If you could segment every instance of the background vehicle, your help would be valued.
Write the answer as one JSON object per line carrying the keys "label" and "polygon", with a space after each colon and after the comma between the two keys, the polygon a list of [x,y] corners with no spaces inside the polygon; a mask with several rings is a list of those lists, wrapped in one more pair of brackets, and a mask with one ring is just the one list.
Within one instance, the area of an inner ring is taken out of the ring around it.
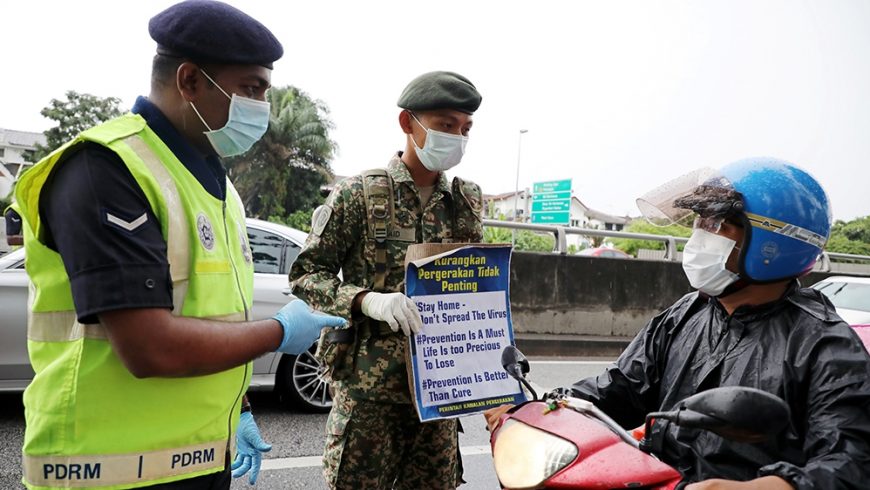
{"label": "background vehicle", "polygon": [[865,325],[852,325],[852,326],[863,342],[865,347],[867,348],[868,352],[870,352],[870,323]]}
{"label": "background vehicle", "polygon": [[870,277],[840,276],[831,276],[815,284],[811,287],[824,293],[831,301],[840,316],[855,329],[868,351],[870,351]]}
{"label": "background vehicle", "polygon": [[622,258],[624,259],[633,258],[632,256],[620,250],[606,247],[596,247],[594,248],[588,248],[580,251],[575,255],[614,258]]}
{"label": "background vehicle", "polygon": [[831,276],[815,284],[811,287],[824,293],[831,301],[835,307],[838,314],[850,325],[863,324],[870,324],[870,277],[836,276]]}
{"label": "background vehicle", "polygon": [[[0,257],[0,391],[24,391],[34,374],[29,362],[26,345],[28,280],[24,267],[24,249],[18,249]],[[254,296],[253,315],[255,319],[269,318],[290,300],[284,291],[288,288],[288,271],[301,250],[307,235],[301,231],[282,225],[254,219],[247,219],[247,229],[254,265]],[[309,351],[298,356],[293,356],[270,353],[254,361],[254,369],[250,390],[274,390],[283,402],[307,411],[326,412],[331,406],[328,385],[321,377],[320,365],[313,356],[314,345]]]}

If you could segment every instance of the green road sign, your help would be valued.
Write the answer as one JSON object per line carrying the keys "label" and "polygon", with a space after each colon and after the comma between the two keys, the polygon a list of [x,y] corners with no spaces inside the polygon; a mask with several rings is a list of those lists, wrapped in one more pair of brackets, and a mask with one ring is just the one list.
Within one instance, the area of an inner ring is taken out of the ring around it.
{"label": "green road sign", "polygon": [[570,220],[570,211],[564,211],[562,212],[533,212],[531,215],[531,222],[534,224],[569,224]]}
{"label": "green road sign", "polygon": [[570,211],[570,199],[560,199],[562,200],[533,201],[531,208],[532,212],[547,212],[566,211]]}
{"label": "green road sign", "polygon": [[556,192],[569,191],[571,190],[571,179],[564,180],[533,183],[533,193],[535,194]]}
{"label": "green road sign", "polygon": [[571,196],[571,192],[569,189],[568,191],[552,192],[544,193],[532,194],[532,201],[548,200],[559,199],[564,199],[568,200]]}

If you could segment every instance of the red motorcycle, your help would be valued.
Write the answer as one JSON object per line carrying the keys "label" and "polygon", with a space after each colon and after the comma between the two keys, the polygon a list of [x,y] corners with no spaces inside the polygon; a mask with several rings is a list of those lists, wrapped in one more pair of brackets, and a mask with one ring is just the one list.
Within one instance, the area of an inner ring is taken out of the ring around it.
{"label": "red motorcycle", "polygon": [[[661,461],[651,451],[652,442],[645,437],[638,440],[590,402],[559,394],[547,394],[540,400],[525,376],[529,370],[529,362],[514,346],[507,346],[502,353],[502,364],[508,373],[523,384],[532,395],[533,400],[520,405],[503,414],[490,436],[495,470],[503,489],[567,488],[572,489],[605,489],[636,488],[652,490],[670,490],[680,488],[683,477],[676,469]],[[789,419],[789,407],[778,397],[757,389],[741,387],[721,387],[702,392],[685,399],[672,411],[647,414],[644,433],[651,434],[650,426],[655,419],[669,420],[684,427],[705,429],[735,441],[756,442],[768,438],[784,429]]]}

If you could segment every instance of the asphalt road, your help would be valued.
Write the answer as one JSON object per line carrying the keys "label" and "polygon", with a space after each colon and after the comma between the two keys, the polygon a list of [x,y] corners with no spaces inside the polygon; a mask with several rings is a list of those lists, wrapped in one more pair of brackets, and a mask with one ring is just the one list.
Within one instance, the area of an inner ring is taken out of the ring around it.
{"label": "asphalt road", "polygon": [[[252,393],[251,399],[256,419],[264,439],[273,445],[272,451],[267,454],[256,487],[258,489],[299,489],[312,490],[327,489],[320,474],[320,458],[325,438],[324,431],[326,415],[293,412],[282,409],[270,393]],[[0,490],[21,488],[20,450],[24,431],[24,417],[20,394],[0,394]],[[461,419],[465,432],[460,438],[467,484],[462,486],[463,490],[495,489],[499,487],[492,465],[489,449],[489,436],[482,416],[478,415]],[[578,379],[599,373],[611,361],[606,359],[537,359],[532,361],[531,380],[542,387],[549,388],[567,385]],[[244,479],[233,482],[233,489],[251,488]]]}

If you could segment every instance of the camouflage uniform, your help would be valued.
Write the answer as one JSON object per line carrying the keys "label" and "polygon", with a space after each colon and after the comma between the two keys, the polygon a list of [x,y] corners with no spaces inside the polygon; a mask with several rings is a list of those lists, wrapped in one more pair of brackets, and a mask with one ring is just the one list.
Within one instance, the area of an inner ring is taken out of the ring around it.
{"label": "camouflage uniform", "polygon": [[[352,300],[361,292],[374,289],[375,243],[367,223],[363,176],[356,176],[340,182],[313,218],[313,229],[290,274],[294,293],[317,309],[355,321],[356,339],[345,374],[333,378],[334,405],[327,422],[327,441],[324,456],[324,475],[331,488],[392,488],[419,488],[454,488],[460,484],[457,431],[457,422],[453,420],[420,423],[412,402],[404,357],[409,340],[400,332],[394,335],[384,323],[352,317]],[[411,243],[452,242],[478,242],[482,240],[482,198],[479,186],[456,178],[451,185],[441,173],[429,202],[421,209],[419,193],[409,172],[397,154],[390,161],[387,171],[393,181],[394,213],[387,245],[387,267],[384,292],[404,292],[404,256]],[[377,179],[374,184],[389,188],[387,177],[367,177]]]}

